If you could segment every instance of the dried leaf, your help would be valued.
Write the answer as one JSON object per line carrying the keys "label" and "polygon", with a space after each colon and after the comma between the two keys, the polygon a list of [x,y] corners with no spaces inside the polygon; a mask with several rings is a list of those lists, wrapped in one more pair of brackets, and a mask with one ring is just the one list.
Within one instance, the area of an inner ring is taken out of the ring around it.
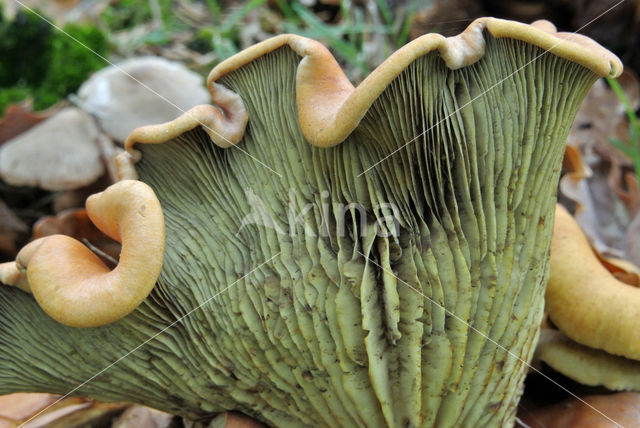
{"label": "dried leaf", "polygon": [[55,410],[49,411],[25,424],[21,425],[21,428],[81,428],[89,426],[96,426],[103,425],[109,421],[114,415],[120,412],[129,405],[126,403],[107,403],[85,402],[82,403],[64,406]]}
{"label": "dried leaf", "polygon": [[207,428],[265,428],[264,425],[247,416],[237,413],[230,412],[226,412],[219,415],[211,421]]}
{"label": "dried leaf", "polygon": [[0,119],[0,145],[5,142],[26,131],[37,124],[45,120],[59,110],[60,104],[54,106],[45,111],[34,113],[32,109],[30,101],[26,101],[16,104],[9,105]]}
{"label": "dried leaf", "polygon": [[113,423],[112,428],[168,428],[171,426],[174,416],[157,410],[142,406],[131,406]]}
{"label": "dried leaf", "polygon": [[572,398],[558,404],[531,411],[520,408],[519,418],[521,422],[516,424],[516,428],[613,428],[635,428],[640,427],[640,393],[616,393],[615,394],[587,396],[581,399]]}
{"label": "dried leaf", "polygon": [[14,257],[16,252],[16,239],[28,231],[27,225],[15,215],[15,213],[6,205],[4,201],[0,199],[0,252],[8,256]]}
{"label": "dried leaf", "polygon": [[[52,394],[40,393],[17,393],[13,394],[0,396],[0,419],[5,419],[15,421],[25,420],[34,415],[43,409],[55,402],[58,396]],[[4,425],[0,421],[0,427],[4,428]]]}
{"label": "dried leaf", "polygon": [[35,223],[33,227],[33,239],[37,239],[46,236],[57,234],[61,234],[70,236],[82,242],[90,244],[94,247],[105,253],[112,259],[118,260],[121,246],[96,228],[89,218],[85,209],[81,209],[69,209],[61,212],[55,216],[47,216],[42,218]]}
{"label": "dried leaf", "polygon": [[637,266],[640,266],[640,212],[637,212],[635,216],[628,226],[624,240],[624,247],[626,258]]}

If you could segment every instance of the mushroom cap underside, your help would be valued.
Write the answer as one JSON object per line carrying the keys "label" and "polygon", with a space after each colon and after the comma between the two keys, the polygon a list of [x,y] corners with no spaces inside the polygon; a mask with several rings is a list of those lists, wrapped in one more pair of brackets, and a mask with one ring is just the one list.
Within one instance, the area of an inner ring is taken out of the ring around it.
{"label": "mushroom cap underside", "polygon": [[329,147],[339,144],[352,132],[381,93],[416,59],[436,50],[449,69],[456,69],[470,65],[482,58],[485,52],[486,36],[519,40],[541,48],[542,52],[530,61],[544,61],[548,53],[581,65],[602,77],[617,77],[622,71],[622,64],[616,56],[588,37],[575,33],[556,32],[555,26],[547,21],[537,21],[530,25],[496,18],[478,18],[459,35],[446,38],[438,34],[427,34],[416,39],[396,51],[371,73],[358,87],[354,87],[327,48],[317,41],[293,34],[279,35],[257,44],[222,62],[211,71],[207,80],[215,106],[198,106],[169,123],[138,128],[132,132],[125,142],[125,147],[130,151],[135,143],[158,143],[166,141],[200,124],[218,146],[225,147],[235,144],[240,140],[247,122],[247,116],[241,99],[217,83],[224,76],[281,47],[288,46],[301,57],[296,76],[296,93],[299,123],[307,142],[320,147]]}

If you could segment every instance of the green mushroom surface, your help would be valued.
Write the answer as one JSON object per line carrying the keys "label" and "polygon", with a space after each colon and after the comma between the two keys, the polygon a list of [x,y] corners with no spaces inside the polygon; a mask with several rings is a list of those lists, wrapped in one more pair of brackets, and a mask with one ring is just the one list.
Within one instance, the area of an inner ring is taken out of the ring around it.
{"label": "green mushroom surface", "polygon": [[358,87],[353,88],[325,47],[297,36],[281,36],[258,45],[215,67],[208,82],[218,107],[200,106],[170,123],[138,129],[127,140],[128,157],[121,159],[122,175],[148,184],[162,206],[166,236],[164,261],[154,289],[134,311],[116,322],[96,328],[73,328],[58,323],[45,314],[31,295],[15,287],[0,287],[0,393],[23,391],[71,392],[100,399],[137,402],[198,420],[224,410],[239,410],[274,427],[512,427],[524,378],[539,334],[557,185],[566,137],[582,98],[599,76],[620,74],[619,60],[590,40],[561,35],[546,22],[527,25],[488,18],[476,21],[459,37],[426,35],[394,54]]}

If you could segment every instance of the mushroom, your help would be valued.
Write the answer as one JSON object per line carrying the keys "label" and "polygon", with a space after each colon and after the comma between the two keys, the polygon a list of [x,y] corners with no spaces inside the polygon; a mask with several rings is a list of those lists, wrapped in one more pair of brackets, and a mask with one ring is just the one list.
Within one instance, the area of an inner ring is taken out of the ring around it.
{"label": "mushroom", "polygon": [[550,263],[552,267],[546,292],[546,306],[550,318],[557,327],[569,337],[579,343],[617,355],[640,361],[640,342],[631,339],[640,331],[640,288],[626,284],[616,278],[600,263],[579,226],[573,218],[562,206],[558,204],[551,248]]}
{"label": "mushroom", "polygon": [[570,339],[561,332],[553,329],[542,329],[541,338],[536,349],[535,359],[542,361],[558,372],[584,385],[595,386],[603,386],[612,391],[640,391],[640,361],[632,360],[623,357],[612,355],[604,351],[582,345]]}
{"label": "mushroom", "polygon": [[[148,183],[162,205],[167,231],[163,268],[149,297],[125,318],[99,329],[73,329],[50,322],[29,295],[11,287],[0,287],[0,377],[11,381],[0,385],[0,393],[34,387],[63,392],[86,379],[81,393],[105,400],[129,400],[196,419],[231,408],[277,427],[509,426],[513,424],[528,360],[532,356],[542,314],[556,188],[567,132],[582,98],[598,76],[616,76],[621,70],[620,60],[593,42],[581,37],[559,33],[547,21],[528,25],[485,17],[476,21],[461,35],[449,38],[429,33],[397,51],[355,89],[332,57],[320,43],[294,35],[277,36],[242,52],[214,68],[207,82],[217,106],[198,106],[169,123],[137,129],[126,139],[127,154],[119,159],[122,177]],[[72,369],[50,356],[54,350],[72,349],[78,359]],[[38,248],[25,270],[32,289],[31,270]],[[25,316],[39,328],[25,328]],[[43,264],[56,254],[41,254]],[[58,277],[57,268],[50,265],[50,275]],[[108,365],[108,380],[99,376]]]}
{"label": "mushroom", "polygon": [[104,173],[104,167],[96,141],[98,132],[93,120],[90,116],[76,108],[66,108],[44,121],[4,143],[0,148],[0,177],[8,183],[13,185],[39,187],[53,191],[74,189],[92,183]]}
{"label": "mushroom", "polygon": [[130,132],[138,127],[170,120],[192,107],[210,102],[210,97],[202,81],[202,77],[181,64],[158,57],[140,57],[126,60],[118,64],[107,67],[97,72],[78,89],[78,100],[82,108],[96,116],[101,126],[108,135],[120,141],[124,141]]}
{"label": "mushroom", "polygon": [[18,253],[16,261],[0,264],[0,280],[7,285],[14,285],[31,292],[42,309],[52,318],[66,325],[77,327],[97,327],[116,321],[134,310],[147,296],[154,286],[162,265],[164,241],[164,225],[161,206],[150,187],[140,181],[124,180],[111,186],[103,192],[92,196],[87,200],[87,214],[100,230],[113,239],[123,244],[119,263],[115,269],[109,270],[99,258],[80,242],[64,235],[54,235],[37,239],[28,244]]}

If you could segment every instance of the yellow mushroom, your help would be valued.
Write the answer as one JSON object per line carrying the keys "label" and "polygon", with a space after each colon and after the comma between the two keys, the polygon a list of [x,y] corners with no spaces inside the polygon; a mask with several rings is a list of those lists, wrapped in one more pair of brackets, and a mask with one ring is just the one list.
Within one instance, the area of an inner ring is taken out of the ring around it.
{"label": "yellow mushroom", "polygon": [[161,206],[152,189],[144,183],[133,180],[126,180],[114,184],[104,191],[88,198],[86,205],[88,215],[98,228],[114,240],[122,243],[122,249],[118,265],[112,271],[92,252],[79,241],[64,235],[54,235],[38,239],[30,243],[19,252],[16,261],[0,265],[0,281],[8,285],[14,285],[26,290],[30,290],[44,311],[60,323],[75,327],[97,327],[116,321],[134,310],[147,296],[154,286],[162,265],[164,249],[164,221]]}
{"label": "yellow mushroom", "polygon": [[554,231],[551,244],[550,267],[550,276],[546,293],[546,308],[553,323],[569,337],[579,343],[614,354],[637,360],[640,359],[640,341],[637,336],[640,329],[640,289],[626,284],[616,279],[598,260],[578,224],[564,208],[557,205]]}

